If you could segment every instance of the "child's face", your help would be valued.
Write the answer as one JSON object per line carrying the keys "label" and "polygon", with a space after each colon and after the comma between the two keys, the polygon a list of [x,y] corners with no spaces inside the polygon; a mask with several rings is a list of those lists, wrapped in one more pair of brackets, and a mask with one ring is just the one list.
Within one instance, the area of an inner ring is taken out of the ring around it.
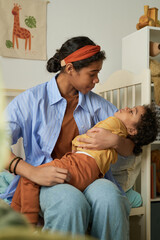
{"label": "child's face", "polygon": [[128,132],[130,135],[134,135],[138,133],[137,132],[136,126],[138,122],[139,122],[141,117],[145,112],[145,110],[143,106],[135,106],[137,107],[129,108],[127,107],[123,109],[121,109],[117,112],[114,115],[122,121],[126,127]]}

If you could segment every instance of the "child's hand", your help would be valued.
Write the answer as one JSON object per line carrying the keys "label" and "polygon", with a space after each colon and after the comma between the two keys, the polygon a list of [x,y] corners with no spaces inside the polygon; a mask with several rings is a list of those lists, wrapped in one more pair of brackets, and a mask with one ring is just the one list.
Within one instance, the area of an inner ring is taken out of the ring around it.
{"label": "child's hand", "polygon": [[133,149],[134,145],[132,141],[129,139],[122,137],[121,137],[116,134],[111,133],[111,131],[101,128],[96,128],[96,127],[91,129],[86,133],[89,138],[82,138],[76,139],[80,142],[83,142],[83,144],[79,144],[78,147],[80,147],[84,149],[103,150],[111,148],[115,149],[120,155],[124,156],[128,156],[132,154]]}

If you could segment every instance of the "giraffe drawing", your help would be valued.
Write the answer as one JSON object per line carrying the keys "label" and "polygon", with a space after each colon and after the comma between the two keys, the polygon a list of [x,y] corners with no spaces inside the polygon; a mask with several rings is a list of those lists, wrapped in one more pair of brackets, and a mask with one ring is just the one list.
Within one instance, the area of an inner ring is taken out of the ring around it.
{"label": "giraffe drawing", "polygon": [[27,50],[27,42],[29,45],[29,50],[31,50],[31,35],[30,31],[27,30],[27,29],[20,27],[19,14],[19,10],[21,10],[21,8],[18,4],[14,4],[14,8],[12,9],[12,13],[14,16],[13,34],[12,36],[13,46],[14,49],[15,42],[16,40],[17,49],[19,49],[18,38],[23,39],[25,39],[25,50]]}

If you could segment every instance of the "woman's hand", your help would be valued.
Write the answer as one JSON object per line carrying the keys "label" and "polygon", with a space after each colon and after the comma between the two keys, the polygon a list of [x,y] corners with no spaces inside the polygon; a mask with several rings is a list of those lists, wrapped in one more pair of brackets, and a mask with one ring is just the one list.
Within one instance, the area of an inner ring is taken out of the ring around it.
{"label": "woman's hand", "polygon": [[[69,182],[71,177],[69,171],[66,169],[55,167],[49,165],[47,166],[41,165],[36,167],[31,165],[25,161],[21,160],[18,164],[16,168],[16,172],[17,174],[30,180],[39,185],[44,186],[52,186],[61,183]],[[7,171],[10,163],[16,156],[12,153],[10,153],[10,157],[6,167]],[[16,163],[16,161],[15,160],[12,164],[12,170],[13,170]]]}
{"label": "woman's hand", "polygon": [[[84,149],[103,150],[110,148],[114,148],[120,155],[127,156],[131,155],[133,150],[134,146],[133,142],[129,139],[122,137],[118,136],[117,134],[113,134],[111,131],[101,128],[96,128],[96,127],[87,131],[86,135],[87,134],[90,138],[81,138],[77,139],[80,143],[78,146],[78,147],[82,147]],[[83,143],[83,144],[81,143],[82,141]]]}
{"label": "woman's hand", "polygon": [[70,174],[68,170],[66,169],[50,166],[46,166],[40,165],[42,166],[34,167],[33,170],[32,176],[30,176],[30,180],[39,185],[44,186],[52,186],[58,184],[60,184],[71,181],[70,180]]}
{"label": "woman's hand", "polygon": [[87,134],[90,138],[82,138],[76,139],[80,142],[83,142],[83,144],[80,143],[78,146],[78,147],[82,147],[84,149],[91,149],[102,150],[110,148],[115,148],[116,143],[117,141],[117,137],[119,137],[115,134],[112,134],[111,131],[101,128],[96,128],[96,127],[87,131],[86,135]]}

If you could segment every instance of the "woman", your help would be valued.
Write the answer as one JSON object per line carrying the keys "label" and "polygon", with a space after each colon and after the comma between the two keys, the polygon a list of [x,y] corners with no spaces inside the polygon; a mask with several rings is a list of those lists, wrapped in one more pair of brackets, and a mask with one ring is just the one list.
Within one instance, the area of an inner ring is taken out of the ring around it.
{"label": "woman", "polygon": [[[44,220],[44,229],[49,229],[53,231],[70,232],[73,234],[85,234],[90,224],[90,234],[95,237],[101,239],[124,239],[129,239],[129,226],[128,222],[130,207],[127,199],[113,182],[115,182],[110,171],[107,172],[106,179],[101,179],[97,180],[87,187],[83,193],[67,183],[70,179],[70,174],[66,169],[51,167],[37,168],[36,166],[49,162],[55,158],[60,158],[67,152],[71,151],[71,142],[74,137],[85,132],[98,122],[114,115],[117,110],[116,107],[91,91],[99,81],[98,76],[105,58],[105,53],[92,41],[86,37],[77,37],[67,40],[51,59],[47,62],[47,70],[50,72],[60,72],[48,82],[40,85],[28,90],[20,95],[11,102],[7,109],[13,143],[16,143],[19,137],[23,136],[24,148],[26,157],[26,161],[18,161],[19,159],[12,162],[12,168],[15,173],[28,179],[42,186],[40,194],[40,204]],[[94,129],[94,132],[89,132],[90,140],[82,139],[80,140],[86,143],[83,147],[93,149],[115,148],[116,151],[122,155],[130,155],[133,149],[133,143],[128,139],[122,138],[103,129]],[[0,196],[11,200],[19,178],[17,175],[6,194]],[[9,161],[7,167],[16,156],[12,153]],[[54,183],[62,183],[55,186]]]}

